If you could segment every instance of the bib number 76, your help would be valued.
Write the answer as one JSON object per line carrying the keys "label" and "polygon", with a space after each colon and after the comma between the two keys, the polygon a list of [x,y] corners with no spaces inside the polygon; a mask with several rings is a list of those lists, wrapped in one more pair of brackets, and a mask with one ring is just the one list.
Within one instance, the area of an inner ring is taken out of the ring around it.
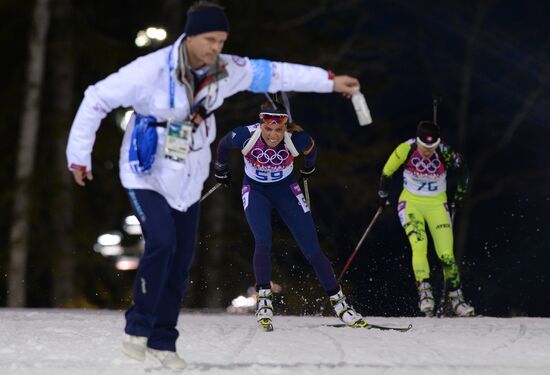
{"label": "bib number 76", "polygon": [[418,191],[420,191],[424,189],[425,188],[429,191],[437,191],[438,189],[438,187],[436,183],[434,182],[422,182],[419,186],[417,190]]}

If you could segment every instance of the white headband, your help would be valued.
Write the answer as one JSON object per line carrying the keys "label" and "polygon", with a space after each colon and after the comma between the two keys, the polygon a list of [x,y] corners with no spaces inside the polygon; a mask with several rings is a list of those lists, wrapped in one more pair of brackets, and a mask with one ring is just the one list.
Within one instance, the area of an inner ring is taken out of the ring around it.
{"label": "white headband", "polygon": [[418,137],[416,139],[417,143],[418,143],[423,146],[427,148],[434,148],[438,146],[440,142],[440,138],[436,138],[438,139],[434,142],[430,144],[428,144],[424,142]]}

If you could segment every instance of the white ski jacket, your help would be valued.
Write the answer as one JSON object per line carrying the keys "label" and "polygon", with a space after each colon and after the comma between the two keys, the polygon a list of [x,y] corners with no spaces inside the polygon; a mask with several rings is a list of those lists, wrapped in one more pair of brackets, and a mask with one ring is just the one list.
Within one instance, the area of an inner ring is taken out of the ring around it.
{"label": "white ski jacket", "polygon": [[[102,120],[109,112],[118,107],[132,107],[137,114],[155,117],[158,123],[173,118],[181,120],[189,119],[191,106],[203,99],[205,108],[210,112],[221,106],[225,98],[244,90],[255,92],[297,91],[306,92],[333,92],[332,74],[321,68],[288,63],[257,60],[224,54],[220,55],[221,67],[225,72],[190,96],[189,88],[177,77],[178,47],[186,35],[182,35],[174,44],[139,58],[95,84],[88,87],[72,125],[66,152],[69,166],[74,165],[85,166],[87,170],[92,170],[91,156],[96,134]],[[148,174],[135,174],[129,166],[129,149],[134,123],[133,115],[125,132],[120,151],[120,178],[123,186],[128,189],[144,189],[153,190],[164,196],[171,207],[182,212],[200,199],[204,181],[208,178],[211,159],[210,145],[216,138],[215,116],[211,115],[201,124],[193,135],[193,147],[185,164],[179,163],[163,157],[165,137],[165,128],[157,126],[158,140],[155,161]]]}

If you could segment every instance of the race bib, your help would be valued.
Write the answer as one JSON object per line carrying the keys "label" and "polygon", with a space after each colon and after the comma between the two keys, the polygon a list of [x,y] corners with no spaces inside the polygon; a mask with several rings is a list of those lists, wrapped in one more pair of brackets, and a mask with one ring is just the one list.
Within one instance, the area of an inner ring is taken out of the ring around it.
{"label": "race bib", "polygon": [[190,121],[179,121],[171,119],[168,122],[166,133],[166,139],[164,147],[164,157],[171,160],[184,164],[186,162],[189,152],[191,146],[193,125]]}

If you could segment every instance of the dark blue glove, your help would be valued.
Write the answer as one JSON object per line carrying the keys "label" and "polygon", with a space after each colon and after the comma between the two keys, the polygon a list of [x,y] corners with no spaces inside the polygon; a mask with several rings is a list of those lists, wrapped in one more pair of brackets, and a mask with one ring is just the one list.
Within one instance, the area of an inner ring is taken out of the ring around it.
{"label": "dark blue glove", "polygon": [[231,178],[231,174],[229,170],[226,165],[220,165],[216,163],[215,166],[215,174],[214,176],[217,182],[225,186],[226,187],[230,187],[232,182]]}

